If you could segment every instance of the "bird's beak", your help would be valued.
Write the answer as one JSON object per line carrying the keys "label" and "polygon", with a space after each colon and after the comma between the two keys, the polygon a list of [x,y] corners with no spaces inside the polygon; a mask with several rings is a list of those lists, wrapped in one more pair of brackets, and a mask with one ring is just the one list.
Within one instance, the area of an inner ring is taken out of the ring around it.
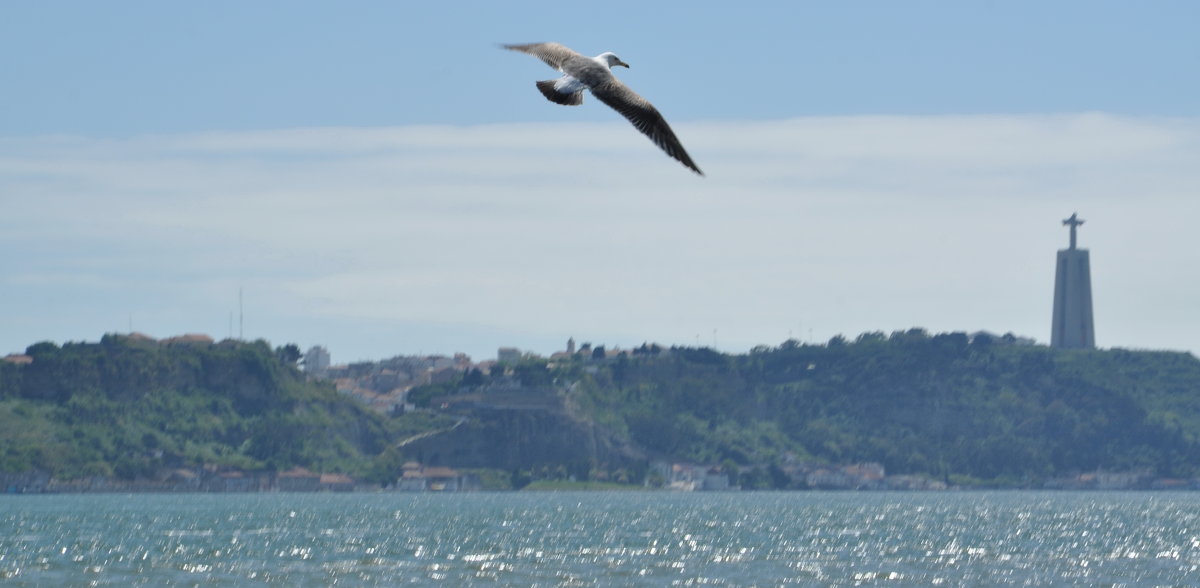
{"label": "bird's beak", "polygon": [[623,66],[627,68],[631,67],[626,63],[622,61],[618,60],[614,63],[616,64],[614,65]]}

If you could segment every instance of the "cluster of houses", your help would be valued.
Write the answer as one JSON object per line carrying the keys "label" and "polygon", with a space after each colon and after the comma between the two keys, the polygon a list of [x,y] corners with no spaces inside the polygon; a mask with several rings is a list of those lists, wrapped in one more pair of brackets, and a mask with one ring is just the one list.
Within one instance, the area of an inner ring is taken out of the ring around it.
{"label": "cluster of houses", "polygon": [[482,490],[482,484],[478,476],[461,473],[448,467],[440,466],[423,466],[419,463],[410,461],[402,465],[402,475],[393,488],[398,491],[415,492],[435,491],[440,492],[476,491]]}
{"label": "cluster of houses", "polygon": [[[440,355],[398,356],[378,361],[331,365],[329,351],[320,345],[309,348],[303,355],[303,367],[309,377],[332,380],[340,392],[357,397],[376,410],[387,414],[414,409],[406,400],[407,391],[417,386],[449,382],[458,376],[476,368],[487,375],[496,367],[514,364],[524,359],[542,357],[536,354],[513,347],[500,347],[497,352],[497,359],[473,362],[468,354],[457,353],[452,356]],[[548,359],[557,360],[580,356],[592,359],[612,359],[625,354],[661,354],[669,351],[657,345],[645,345],[629,351],[584,343],[577,346],[573,338],[568,340],[566,350],[553,353]]]}
{"label": "cluster of houses", "polygon": [[475,366],[466,354],[458,353],[451,357],[440,355],[418,356],[398,356],[376,362],[362,362],[345,365],[328,365],[328,352],[320,347],[313,347],[305,355],[305,369],[309,376],[332,380],[340,392],[356,397],[380,412],[391,413],[413,408],[406,405],[406,393],[415,386],[447,382]]}

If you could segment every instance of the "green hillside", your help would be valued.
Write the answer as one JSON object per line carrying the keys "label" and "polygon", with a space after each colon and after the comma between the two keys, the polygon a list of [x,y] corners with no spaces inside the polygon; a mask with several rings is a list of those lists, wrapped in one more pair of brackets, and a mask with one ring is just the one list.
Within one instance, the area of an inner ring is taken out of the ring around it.
{"label": "green hillside", "polygon": [[149,478],[175,467],[277,472],[297,466],[384,483],[395,481],[403,460],[511,473],[514,485],[549,476],[637,482],[651,460],[717,464],[740,471],[746,487],[798,487],[784,472],[798,463],[840,465],[877,461],[891,474],[911,474],[954,483],[1036,487],[1046,480],[1092,471],[1141,472],[1159,478],[1200,478],[1200,361],[1186,353],[1115,350],[1066,351],[1019,343],[1013,338],[929,333],[915,329],[888,335],[873,333],[816,345],[794,342],[729,356],[709,349],[644,347],[613,356],[599,350],[571,357],[531,358],[487,372],[471,370],[450,381],[411,390],[409,399],[425,409],[399,418],[376,413],[326,382],[308,382],[297,368],[295,346],[273,348],[265,342],[154,341],[109,335],[97,343],[35,344],[22,362],[0,362],[0,472],[42,471],[61,479],[102,476],[120,479]]}
{"label": "green hillside", "polygon": [[125,479],[150,476],[164,468],[210,466],[248,470],[281,470],[300,465],[317,471],[369,473],[373,458],[384,451],[390,438],[386,419],[336,392],[330,383],[308,383],[294,364],[299,352],[292,346],[273,350],[266,342],[159,342],[108,334],[99,343],[37,344],[27,349],[32,362],[24,366],[0,361],[0,472],[44,471],[64,479],[105,475]]}
{"label": "green hillside", "polygon": [[[599,360],[584,355],[568,361],[525,360],[508,374],[531,386],[556,381],[577,411],[653,456],[685,462],[771,467],[791,459],[833,464],[881,462],[889,474],[916,474],[958,483],[1035,485],[1046,479],[1090,471],[1141,471],[1159,477],[1191,478],[1200,475],[1200,361],[1189,354],[1167,352],[1067,351],[1017,343],[1013,337],[970,337],[961,333],[933,335],[917,329],[891,334],[867,333],[850,342],[839,337],[822,346],[789,342],[777,348],[760,347],[742,355],[724,355],[708,349],[644,347],[625,355]],[[459,391],[477,390],[479,386],[460,386]]]}
{"label": "green hillside", "polygon": [[[868,333],[853,343],[836,340],[825,346],[786,345],[733,357],[686,349],[668,359],[614,364],[608,388],[616,394],[601,393],[604,410],[628,425],[631,435],[648,447],[689,454],[698,460],[730,459],[740,463],[771,461],[779,451],[794,450],[833,463],[880,462],[891,472],[1015,482],[1101,468],[1110,470],[1149,469],[1161,476],[1195,476],[1200,456],[1200,362],[1186,354],[1113,351],[1065,352],[978,337],[972,344],[964,334],[929,335],[915,330],[887,337]],[[675,415],[661,427],[651,415]]]}

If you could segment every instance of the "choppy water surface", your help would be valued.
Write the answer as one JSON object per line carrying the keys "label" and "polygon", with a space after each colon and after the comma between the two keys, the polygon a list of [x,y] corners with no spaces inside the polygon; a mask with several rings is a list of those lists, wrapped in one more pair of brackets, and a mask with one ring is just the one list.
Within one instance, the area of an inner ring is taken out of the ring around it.
{"label": "choppy water surface", "polygon": [[425,584],[604,585],[989,585],[1190,585],[1200,581],[1200,493],[726,493],[722,494],[598,493],[411,495],[407,494],[103,495],[0,496],[0,581],[5,585],[251,585],[260,583],[293,586]]}

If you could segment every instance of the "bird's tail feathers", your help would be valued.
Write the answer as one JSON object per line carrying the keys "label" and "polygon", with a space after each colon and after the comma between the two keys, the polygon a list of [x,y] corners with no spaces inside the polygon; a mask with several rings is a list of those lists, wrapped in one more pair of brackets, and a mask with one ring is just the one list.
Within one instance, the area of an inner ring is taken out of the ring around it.
{"label": "bird's tail feathers", "polygon": [[571,106],[583,104],[583,94],[582,90],[571,93],[561,93],[555,89],[556,80],[536,81],[536,86],[547,99],[558,104]]}

